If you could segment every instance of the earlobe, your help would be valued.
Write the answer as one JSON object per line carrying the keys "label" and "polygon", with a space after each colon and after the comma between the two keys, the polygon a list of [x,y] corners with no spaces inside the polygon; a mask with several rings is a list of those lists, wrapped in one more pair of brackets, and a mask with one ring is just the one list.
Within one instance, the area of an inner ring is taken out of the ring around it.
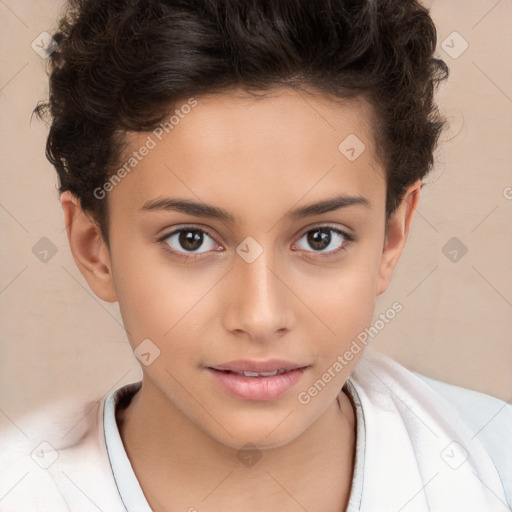
{"label": "earlobe", "polygon": [[117,297],[113,277],[109,251],[102,237],[100,228],[88,214],[82,210],[79,200],[71,192],[67,191],[61,194],[61,202],[64,214],[67,234],[72,255],[77,266],[92,290],[98,297],[107,302],[117,302]]}
{"label": "earlobe", "polygon": [[397,264],[405,246],[408,236],[414,215],[419,203],[420,195],[421,181],[418,180],[408,188],[400,204],[389,220],[385,242],[380,264],[379,273],[376,285],[376,295],[382,294],[388,287],[391,281],[393,271]]}

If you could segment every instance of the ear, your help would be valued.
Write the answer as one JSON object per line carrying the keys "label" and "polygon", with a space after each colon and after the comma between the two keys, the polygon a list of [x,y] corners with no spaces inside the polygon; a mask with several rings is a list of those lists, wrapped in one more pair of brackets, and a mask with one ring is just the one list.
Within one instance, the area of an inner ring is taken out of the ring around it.
{"label": "ear", "polygon": [[101,235],[100,229],[96,222],[90,218],[88,214],[82,210],[80,202],[74,195],[67,191],[61,194],[61,202],[64,213],[67,234],[71,251],[76,264],[91,289],[98,297],[107,302],[117,302],[117,297],[114,282],[109,251]]}
{"label": "ear", "polygon": [[385,240],[376,287],[376,295],[382,294],[387,288],[391,281],[393,271],[398,262],[406,243],[407,239],[414,215],[419,203],[420,195],[421,181],[419,180],[408,188],[401,202],[389,220]]}

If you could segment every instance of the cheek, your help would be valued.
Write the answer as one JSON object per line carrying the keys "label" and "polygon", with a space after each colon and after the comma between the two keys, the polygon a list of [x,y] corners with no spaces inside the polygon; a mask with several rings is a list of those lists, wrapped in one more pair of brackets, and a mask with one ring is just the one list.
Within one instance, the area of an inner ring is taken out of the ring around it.
{"label": "cheek", "polygon": [[200,309],[206,293],[214,286],[216,281],[211,272],[203,273],[199,280],[192,269],[173,265],[166,261],[165,255],[143,248],[136,250],[134,244],[129,254],[113,259],[114,276],[121,314],[132,347],[137,346],[144,338],[154,339],[160,348],[164,348],[166,343],[196,314],[196,309]]}
{"label": "cheek", "polygon": [[353,253],[335,268],[304,271],[294,277],[300,298],[304,296],[304,301],[319,318],[338,335],[346,333],[350,326],[360,326],[371,321],[375,302],[375,281],[378,274],[378,262],[376,258]]}
{"label": "cheek", "polygon": [[[351,255],[344,263],[340,264],[339,269],[327,273],[323,271],[313,275],[303,274],[301,281],[301,289],[300,296],[306,297],[305,301],[314,313],[306,317],[310,336],[317,340],[317,346],[319,367],[322,371],[330,366],[352,346],[354,342],[358,343],[358,337],[371,323],[375,305],[375,282],[378,271],[378,259],[373,252],[368,249]],[[349,364],[342,374],[346,377],[359,356],[354,356],[353,364]],[[363,352],[358,350],[357,355]]]}
{"label": "cheek", "polygon": [[321,332],[319,327],[315,328],[318,334],[326,333],[322,336],[315,335],[315,339],[319,340],[318,348],[319,362],[322,370],[332,366],[339,356],[344,354],[358,338],[360,334],[371,322],[374,309],[374,297],[370,283],[352,282],[352,279],[338,281],[338,286],[333,285],[329,294],[324,294],[324,298],[319,298],[318,306],[319,316],[330,329],[324,328]]}

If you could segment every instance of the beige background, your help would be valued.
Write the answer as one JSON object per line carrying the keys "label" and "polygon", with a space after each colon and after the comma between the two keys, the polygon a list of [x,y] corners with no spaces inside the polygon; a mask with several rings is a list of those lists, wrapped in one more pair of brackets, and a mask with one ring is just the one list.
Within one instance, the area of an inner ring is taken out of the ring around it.
{"label": "beige background", "polygon": [[[390,289],[377,300],[375,319],[398,300],[405,309],[371,341],[376,348],[389,354],[408,367],[434,377],[494,395],[508,401],[512,398],[512,45],[512,3],[508,0],[436,0],[427,2],[440,32],[438,51],[452,68],[449,82],[439,93],[439,102],[452,124],[437,155],[436,169],[423,189],[421,202],[408,243]],[[0,221],[2,230],[0,288],[2,335],[0,346],[0,422],[7,417],[13,421],[31,409],[65,397],[79,401],[98,399],[121,384],[139,379],[142,374],[127,342],[117,306],[100,301],[89,290],[70,255],[57,193],[55,172],[43,155],[47,127],[31,117],[32,108],[47,92],[45,61],[30,47],[42,31],[52,32],[61,1],[0,0],[1,65],[0,70],[0,164],[1,168]],[[41,238],[47,237],[57,250],[45,263],[37,257]],[[453,262],[444,254],[457,249],[459,261]],[[459,247],[445,246],[454,236]],[[469,47],[459,56],[464,40]],[[468,252],[460,258],[462,243]]]}

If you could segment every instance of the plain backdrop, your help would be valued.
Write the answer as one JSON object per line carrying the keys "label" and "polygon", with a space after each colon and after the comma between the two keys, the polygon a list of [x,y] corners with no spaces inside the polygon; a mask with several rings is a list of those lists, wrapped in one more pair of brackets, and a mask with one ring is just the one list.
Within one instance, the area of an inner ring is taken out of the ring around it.
{"label": "plain backdrop", "polygon": [[[509,402],[512,398],[512,3],[508,0],[435,0],[427,2],[438,28],[438,52],[451,68],[450,81],[439,90],[438,103],[451,123],[436,154],[436,166],[422,190],[422,197],[407,245],[389,290],[377,299],[375,319],[398,300],[404,309],[371,340],[372,345],[414,370],[445,381],[488,393]],[[0,70],[0,222],[2,231],[0,285],[1,330],[0,353],[0,418],[15,420],[30,410],[60,399],[97,400],[122,384],[140,379],[142,373],[127,341],[116,304],[105,303],[95,297],[76,268],[69,249],[56,187],[56,174],[43,155],[48,127],[31,116],[35,104],[47,95],[46,59],[35,51],[44,31],[52,32],[63,2],[51,0],[0,0],[1,65]]]}

